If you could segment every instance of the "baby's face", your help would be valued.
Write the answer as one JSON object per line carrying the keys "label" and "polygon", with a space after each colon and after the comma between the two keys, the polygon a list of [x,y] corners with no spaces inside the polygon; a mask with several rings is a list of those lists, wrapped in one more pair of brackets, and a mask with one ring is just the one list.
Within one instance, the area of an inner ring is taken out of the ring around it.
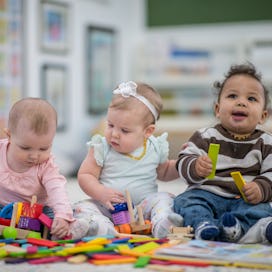
{"label": "baby's face", "polygon": [[130,153],[142,146],[146,135],[146,129],[144,126],[143,115],[143,111],[141,107],[137,108],[128,110],[110,109],[108,110],[107,121],[107,126],[105,132],[105,136],[108,142],[112,147],[116,151],[120,153]]}
{"label": "baby's face", "polygon": [[241,135],[245,134],[249,134],[253,132],[258,124],[262,124],[265,120],[267,116],[267,112],[264,108],[265,103],[264,92],[263,86],[255,79],[247,75],[236,75],[229,78],[226,82],[224,86],[221,94],[219,103],[217,103],[215,110],[216,117],[220,120],[222,125],[231,133]]}
{"label": "baby's face", "polygon": [[15,171],[20,172],[26,171],[30,168],[36,165],[40,164],[44,162],[49,158],[55,134],[55,126],[53,125],[50,127],[47,133],[38,135],[32,130],[30,128],[29,121],[19,121],[19,122],[15,133],[11,133],[9,139],[10,143],[8,149],[8,163],[11,168]]}

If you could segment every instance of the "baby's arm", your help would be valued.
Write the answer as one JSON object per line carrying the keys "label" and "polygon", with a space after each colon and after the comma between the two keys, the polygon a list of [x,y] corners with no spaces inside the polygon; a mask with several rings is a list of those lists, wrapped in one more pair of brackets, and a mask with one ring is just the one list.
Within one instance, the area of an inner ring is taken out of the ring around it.
{"label": "baby's arm", "polygon": [[97,164],[94,156],[94,152],[92,147],[82,163],[78,172],[78,181],[81,188],[87,195],[96,200],[100,202],[108,208],[114,209],[112,203],[120,203],[125,202],[125,198],[122,193],[114,189],[109,188],[105,186],[99,182],[100,173],[102,168]]}
{"label": "baby's arm", "polygon": [[[168,160],[168,161],[160,165],[157,169],[158,179],[164,181],[169,181],[175,179],[179,177],[178,171],[176,169],[176,160]],[[199,177],[204,178],[208,176],[211,173],[212,169],[212,162],[211,160],[208,156],[204,155],[200,156],[196,159],[195,168],[196,173]]]}
{"label": "baby's arm", "polygon": [[164,181],[170,181],[178,178],[179,176],[178,172],[176,168],[176,160],[169,160],[164,163],[159,165],[157,169],[157,176],[159,180]]}

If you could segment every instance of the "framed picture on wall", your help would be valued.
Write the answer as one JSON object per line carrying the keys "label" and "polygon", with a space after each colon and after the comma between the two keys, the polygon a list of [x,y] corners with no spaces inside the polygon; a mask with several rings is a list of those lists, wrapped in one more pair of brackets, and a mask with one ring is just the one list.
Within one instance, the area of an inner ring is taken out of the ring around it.
{"label": "framed picture on wall", "polygon": [[65,53],[68,51],[69,47],[69,5],[66,3],[49,0],[42,0],[40,6],[41,13],[40,40],[41,48],[45,51],[53,52],[58,53]]}
{"label": "framed picture on wall", "polygon": [[41,69],[41,83],[42,97],[52,104],[56,110],[58,115],[58,126],[57,131],[64,131],[67,126],[68,100],[67,99],[68,96],[67,91],[67,68],[62,65],[48,64],[44,64]]}
{"label": "framed picture on wall", "polygon": [[26,96],[24,71],[25,65],[25,52],[24,48],[25,40],[24,25],[26,18],[24,5],[25,1],[20,0],[14,1],[8,1],[0,0],[0,138],[5,138],[6,136],[3,129],[7,126],[7,121],[10,109],[15,102],[25,95]]}
{"label": "framed picture on wall", "polygon": [[116,37],[115,33],[113,29],[104,28],[100,27],[90,26],[87,28],[86,39],[86,102],[87,112],[90,114],[101,114],[105,112],[109,103],[111,99],[113,87],[116,85],[115,75],[116,65],[115,59],[116,55],[115,48]]}

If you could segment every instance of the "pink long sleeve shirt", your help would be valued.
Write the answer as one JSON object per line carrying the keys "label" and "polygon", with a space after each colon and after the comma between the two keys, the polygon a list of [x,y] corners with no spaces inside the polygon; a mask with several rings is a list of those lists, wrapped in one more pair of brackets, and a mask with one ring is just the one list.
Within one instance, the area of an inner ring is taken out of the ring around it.
{"label": "pink long sleeve shirt", "polygon": [[17,173],[10,169],[7,163],[7,152],[8,140],[3,138],[0,142],[0,204],[5,205],[14,202],[30,202],[33,195],[37,195],[37,202],[41,204],[46,205],[52,208],[54,212],[54,216],[57,217],[62,218],[68,221],[74,221],[72,209],[65,188],[66,181],[65,177],[60,174],[57,166],[55,165],[53,156],[51,155],[47,161],[31,168],[27,171],[23,173]]}

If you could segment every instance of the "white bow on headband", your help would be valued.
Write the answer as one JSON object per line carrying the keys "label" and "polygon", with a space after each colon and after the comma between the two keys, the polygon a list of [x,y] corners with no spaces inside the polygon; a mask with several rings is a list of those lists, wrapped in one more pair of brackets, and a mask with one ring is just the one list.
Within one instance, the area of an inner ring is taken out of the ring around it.
{"label": "white bow on headband", "polygon": [[137,84],[135,82],[131,81],[127,82],[124,82],[120,84],[119,83],[118,89],[116,89],[112,92],[115,94],[120,94],[124,97],[126,98],[130,96],[133,96],[137,94]]}
{"label": "white bow on headband", "polygon": [[137,91],[137,85],[135,82],[131,81],[127,82],[124,82],[120,84],[119,84],[118,88],[113,91],[113,94],[119,94],[123,96],[125,98],[129,98],[127,97],[132,96],[136,98],[142,102],[150,110],[153,115],[155,119],[155,121],[157,121],[158,115],[157,111],[151,102],[143,96],[138,94]]}

